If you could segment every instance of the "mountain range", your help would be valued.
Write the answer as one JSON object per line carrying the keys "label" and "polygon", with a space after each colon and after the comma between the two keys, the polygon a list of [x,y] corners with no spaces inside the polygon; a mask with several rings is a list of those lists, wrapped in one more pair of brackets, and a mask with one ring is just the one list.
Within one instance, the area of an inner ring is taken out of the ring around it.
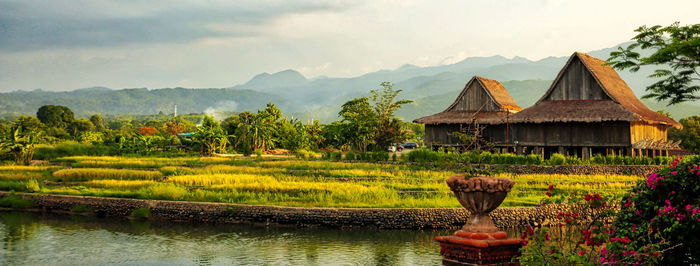
{"label": "mountain range", "polygon": [[[0,116],[33,115],[41,105],[49,104],[69,106],[78,116],[88,116],[95,113],[108,114],[130,113],[139,114],[172,113],[175,104],[180,113],[196,113],[217,111],[239,111],[263,109],[267,102],[273,102],[288,115],[303,120],[318,119],[325,123],[339,119],[337,115],[341,104],[355,97],[366,96],[383,81],[394,82],[395,88],[403,90],[398,97],[415,101],[401,108],[396,114],[407,121],[444,110],[455,98],[472,76],[477,75],[501,81],[519,105],[524,108],[534,104],[547,89],[569,57],[550,57],[535,61],[520,57],[508,58],[499,55],[488,57],[470,57],[453,64],[421,67],[408,64],[393,70],[382,70],[355,77],[343,78],[320,77],[309,79],[292,69],[270,74],[266,73],[258,74],[246,83],[225,88],[198,89],[170,88],[149,90],[144,88],[112,90],[104,87],[91,87],[68,92],[18,91],[0,94]],[[700,114],[700,103],[694,102],[670,106],[651,100],[642,100],[651,110],[666,110],[676,119]],[[647,77],[653,68],[642,68],[638,73],[618,72],[638,96],[643,95],[645,87],[653,81]],[[610,52],[617,46],[587,53],[593,56],[606,60]]]}

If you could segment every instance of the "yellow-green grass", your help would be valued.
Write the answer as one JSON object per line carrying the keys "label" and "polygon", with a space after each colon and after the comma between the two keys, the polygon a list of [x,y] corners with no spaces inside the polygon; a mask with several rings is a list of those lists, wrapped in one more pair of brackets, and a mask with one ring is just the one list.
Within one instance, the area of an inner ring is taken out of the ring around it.
{"label": "yellow-green grass", "polygon": [[[49,179],[60,182],[41,183],[41,193],[177,200],[311,207],[398,207],[415,208],[456,207],[460,206],[443,180],[456,173],[451,171],[427,170],[421,166],[391,164],[334,162],[309,160],[263,160],[243,158],[191,157],[167,158],[101,157],[77,156],[62,158],[58,160],[82,166],[101,165],[97,168],[72,168],[55,171]],[[517,183],[502,206],[536,206],[544,197],[549,184],[555,184],[556,188],[564,193],[571,194],[597,193],[614,199],[618,198],[641,177],[613,175],[528,175],[498,174],[513,179]],[[0,171],[0,180],[5,190],[13,188],[22,189],[30,179],[43,180],[42,175],[53,170],[48,168],[43,171]],[[158,172],[123,168],[157,168]]]}
{"label": "yellow-green grass", "polygon": [[194,175],[172,176],[168,177],[167,181],[178,185],[197,186],[208,186],[222,184],[235,184],[240,183],[263,182],[270,183],[279,182],[274,177],[261,175],[239,174],[213,174],[211,175]]}
{"label": "yellow-green grass", "polygon": [[0,180],[24,180],[35,179],[40,180],[45,178],[45,174],[38,172],[27,172],[17,171],[13,171],[11,172],[0,172]]}
{"label": "yellow-green grass", "polygon": [[138,189],[154,185],[159,183],[157,181],[149,180],[122,180],[106,179],[101,180],[92,180],[85,182],[85,186],[92,187],[100,188],[119,189]]}
{"label": "yellow-green grass", "polygon": [[5,166],[0,166],[0,172],[9,171],[46,171],[55,170],[61,167],[56,166],[32,166],[12,165],[3,165]]}
{"label": "yellow-green grass", "polygon": [[53,176],[56,180],[63,181],[85,181],[97,179],[109,179],[132,180],[153,180],[160,179],[162,175],[159,171],[138,170],[126,169],[115,169],[93,168],[71,168],[67,169],[64,169],[53,172]]}
{"label": "yellow-green grass", "polygon": [[70,162],[72,167],[94,167],[127,168],[158,168],[166,166],[178,166],[220,164],[235,163],[238,161],[244,162],[248,160],[243,159],[216,157],[186,157],[168,158],[146,157],[141,157],[137,158],[131,157],[101,156],[73,156],[60,158],[56,161],[65,162]]}

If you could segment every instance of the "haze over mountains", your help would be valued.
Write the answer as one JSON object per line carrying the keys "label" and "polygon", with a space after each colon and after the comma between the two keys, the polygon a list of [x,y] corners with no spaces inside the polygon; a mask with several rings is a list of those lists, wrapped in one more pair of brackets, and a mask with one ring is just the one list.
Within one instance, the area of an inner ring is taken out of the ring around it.
{"label": "haze over mountains", "polygon": [[[472,76],[477,75],[501,81],[521,107],[525,108],[533,104],[544,93],[569,57],[549,57],[535,62],[521,57],[507,58],[500,56],[485,57],[470,57],[454,64],[423,67],[405,65],[394,70],[382,70],[350,78],[333,78],[323,77],[308,79],[295,70],[286,70],[272,74],[264,73],[257,75],[245,83],[227,88],[199,89],[174,88],[149,90],[145,89],[132,89],[112,90],[102,87],[85,88],[68,92],[18,91],[0,94],[0,116],[34,115],[40,105],[55,104],[68,106],[79,116],[88,116],[95,113],[108,114],[130,113],[139,114],[172,113],[174,104],[178,106],[179,113],[196,113],[214,110],[239,111],[263,109],[267,102],[273,102],[288,115],[304,120],[319,119],[324,123],[336,120],[340,105],[350,99],[368,95],[370,90],[379,87],[380,82],[387,81],[395,83],[395,88],[404,90],[398,97],[416,101],[400,109],[396,114],[407,121],[444,110],[455,98]],[[677,119],[693,115],[700,115],[700,102],[688,103],[669,107],[651,100],[642,100],[653,110],[667,110]],[[625,71],[618,72],[638,96],[643,95],[645,87],[653,81],[647,78],[653,68],[644,68],[635,74]],[[602,59],[607,59],[614,47],[587,53]]]}

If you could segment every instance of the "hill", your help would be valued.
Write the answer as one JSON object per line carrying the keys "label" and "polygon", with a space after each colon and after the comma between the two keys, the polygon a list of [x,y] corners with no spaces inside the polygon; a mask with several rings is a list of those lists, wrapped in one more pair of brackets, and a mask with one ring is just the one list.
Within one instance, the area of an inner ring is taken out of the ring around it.
{"label": "hill", "polygon": [[[56,104],[69,106],[78,116],[87,116],[95,113],[110,114],[126,113],[131,114],[154,114],[160,112],[171,113],[174,105],[178,105],[179,113],[201,112],[218,110],[225,111],[241,111],[262,109],[267,102],[273,102],[285,112],[303,120],[318,119],[324,122],[337,121],[337,113],[341,104],[355,97],[367,96],[370,90],[378,87],[381,82],[388,81],[395,83],[395,88],[404,90],[398,97],[416,101],[398,111],[398,115],[407,121],[444,110],[453,100],[472,76],[478,75],[501,81],[522,108],[530,106],[543,94],[569,57],[550,57],[535,61],[520,57],[508,58],[496,55],[488,57],[470,57],[453,64],[421,67],[407,64],[393,70],[382,70],[355,77],[343,78],[320,77],[308,79],[295,70],[287,70],[271,74],[265,73],[257,75],[246,83],[222,89],[201,89],[171,88],[150,90],[146,89],[130,89],[114,90],[102,87],[85,88],[70,92],[18,91],[0,94],[0,116],[33,115],[41,105]],[[668,111],[677,119],[693,115],[700,115],[700,101],[668,107],[663,103],[647,100],[643,100],[651,109]],[[651,68],[644,68],[635,74],[625,71],[618,72],[638,96],[643,95],[645,86],[653,82],[647,77],[651,72]],[[614,47],[587,52],[595,57],[606,59]]]}

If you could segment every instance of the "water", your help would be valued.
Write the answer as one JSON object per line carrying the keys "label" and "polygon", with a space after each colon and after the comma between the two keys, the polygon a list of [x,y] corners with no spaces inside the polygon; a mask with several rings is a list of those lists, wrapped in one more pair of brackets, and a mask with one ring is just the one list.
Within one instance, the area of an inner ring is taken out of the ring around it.
{"label": "water", "polygon": [[2,239],[0,251],[0,265],[232,265],[441,265],[438,243],[432,237],[439,235],[451,234],[454,230],[379,230],[357,229],[348,230],[315,228],[271,227],[244,225],[221,225],[142,222],[90,217],[14,212],[0,212],[0,235]]}

